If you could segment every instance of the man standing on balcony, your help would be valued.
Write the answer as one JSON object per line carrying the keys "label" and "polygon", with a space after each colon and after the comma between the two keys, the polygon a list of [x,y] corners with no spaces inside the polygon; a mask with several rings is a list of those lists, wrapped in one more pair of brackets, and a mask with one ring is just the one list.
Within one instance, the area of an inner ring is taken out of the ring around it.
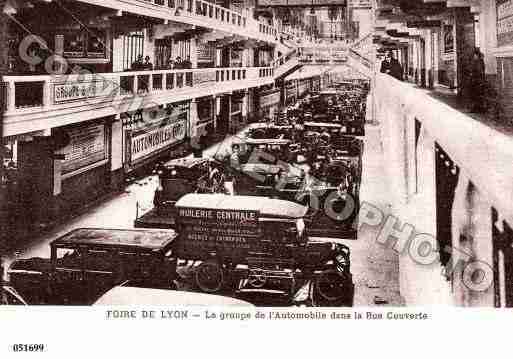
{"label": "man standing on balcony", "polygon": [[403,70],[401,65],[398,60],[395,59],[392,51],[389,51],[386,55],[384,60],[383,60],[381,64],[381,68],[380,72],[382,73],[386,73],[397,79],[401,81],[403,80]]}
{"label": "man standing on balcony", "polygon": [[187,56],[186,60],[184,60],[182,64],[182,68],[186,69],[190,69],[192,68],[192,64],[190,60],[190,56]]}
{"label": "man standing on balcony", "polygon": [[471,64],[470,81],[470,92],[469,90],[471,105],[471,112],[478,113],[483,113],[485,110],[484,101],[485,79],[485,66],[482,55],[479,49],[475,48]]}

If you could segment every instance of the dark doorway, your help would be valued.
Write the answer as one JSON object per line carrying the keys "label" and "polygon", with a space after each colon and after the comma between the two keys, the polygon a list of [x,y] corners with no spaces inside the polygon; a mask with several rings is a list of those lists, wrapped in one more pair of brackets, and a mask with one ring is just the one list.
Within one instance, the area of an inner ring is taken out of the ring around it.
{"label": "dark doorway", "polygon": [[220,102],[220,110],[219,117],[217,121],[217,128],[218,134],[224,135],[228,133],[229,131],[230,104],[230,97],[227,95],[225,95],[221,97]]}

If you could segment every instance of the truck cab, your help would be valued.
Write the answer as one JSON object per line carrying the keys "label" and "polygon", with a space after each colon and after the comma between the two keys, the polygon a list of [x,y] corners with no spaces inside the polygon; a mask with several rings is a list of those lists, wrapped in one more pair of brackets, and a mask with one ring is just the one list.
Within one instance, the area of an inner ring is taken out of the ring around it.
{"label": "truck cab", "polygon": [[171,255],[171,246],[176,234],[172,231],[104,229],[88,228],[78,228],[52,241],[50,245],[50,258],[33,258],[16,260],[12,263],[7,272],[12,286],[31,304],[63,304],[82,305],[91,304],[99,295],[116,285],[129,281],[133,284],[159,288],[171,288],[176,275],[176,261]]}

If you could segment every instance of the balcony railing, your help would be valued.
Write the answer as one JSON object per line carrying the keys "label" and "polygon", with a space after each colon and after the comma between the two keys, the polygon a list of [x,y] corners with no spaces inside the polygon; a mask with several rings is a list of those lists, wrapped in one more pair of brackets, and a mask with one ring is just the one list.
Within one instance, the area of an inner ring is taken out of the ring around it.
{"label": "balcony railing", "polygon": [[217,68],[193,69],[140,71],[88,74],[89,75],[75,74],[54,76],[50,75],[28,76],[4,76],[7,90],[7,100],[6,115],[13,115],[72,107],[109,102],[118,102],[138,95],[157,94],[163,93],[176,94],[189,91],[192,99],[201,89],[207,89],[211,92],[230,90],[229,84],[234,84],[238,87],[261,85],[260,81],[273,82],[274,71],[273,67],[236,67],[234,68]]}
{"label": "balcony railing", "polygon": [[[278,32],[276,28],[264,23],[248,17],[230,9],[202,0],[126,0],[122,1],[116,0],[108,0],[101,6],[107,6],[123,11],[133,12],[139,15],[146,15],[178,22],[189,23],[193,25],[202,26],[262,40],[267,41],[276,42],[278,37]],[[82,0],[86,2],[97,4],[99,0]]]}

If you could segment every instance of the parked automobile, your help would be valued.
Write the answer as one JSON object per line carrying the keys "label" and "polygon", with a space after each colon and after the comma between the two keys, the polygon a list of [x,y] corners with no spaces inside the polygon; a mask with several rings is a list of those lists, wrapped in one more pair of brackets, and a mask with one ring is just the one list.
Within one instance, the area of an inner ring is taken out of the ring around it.
{"label": "parked automobile", "polygon": [[114,286],[127,281],[149,287],[164,288],[173,288],[176,275],[176,260],[171,254],[171,245],[177,234],[171,231],[80,228],[72,231],[50,242],[51,258],[33,258],[16,260],[10,266],[7,272],[12,286],[31,304],[70,304],[79,305],[90,304],[100,295]]}
{"label": "parked automobile", "polygon": [[153,203],[157,211],[162,213],[173,212],[174,205],[179,198],[188,193],[209,193],[224,192],[223,184],[226,170],[222,164],[213,158],[193,158],[187,157],[185,158],[173,159],[159,166],[157,170],[159,184],[154,196]]}
{"label": "parked automobile", "polygon": [[[354,287],[350,270],[350,252],[348,246],[335,242],[315,240],[309,237],[306,230],[305,219],[308,208],[293,202],[262,197],[257,200],[252,196],[231,196],[219,194],[189,194],[181,198],[176,204],[177,211],[176,228],[178,235],[173,244],[173,253],[178,258],[202,262],[195,270],[195,282],[203,292],[214,293],[220,292],[227,284],[245,281],[254,287],[248,289],[269,290],[269,285],[275,293],[278,286],[285,296],[292,296],[297,288],[296,283],[311,280],[314,284],[313,291],[318,304],[324,301],[330,305],[351,304]],[[239,287],[238,292],[248,291],[247,286]]]}
{"label": "parked automobile", "polygon": [[22,296],[12,287],[8,285],[1,285],[0,288],[0,305],[28,305],[28,304]]}

